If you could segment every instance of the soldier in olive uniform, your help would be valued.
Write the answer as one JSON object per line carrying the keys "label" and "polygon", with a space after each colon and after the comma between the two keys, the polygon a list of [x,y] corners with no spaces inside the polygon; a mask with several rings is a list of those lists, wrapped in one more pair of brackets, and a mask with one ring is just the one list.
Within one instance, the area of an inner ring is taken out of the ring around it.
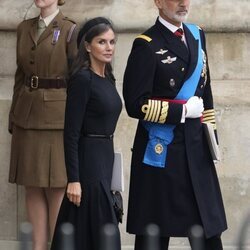
{"label": "soldier in olive uniform", "polygon": [[190,0],[154,0],[159,10],[159,16],[153,26],[135,39],[125,72],[123,93],[127,111],[130,116],[139,120],[134,142],[131,167],[131,173],[127,225],[127,231],[136,235],[135,250],[143,250],[145,227],[152,222],[160,227],[160,240],[161,250],[167,250],[170,237],[188,237],[190,229],[195,223],[203,226],[205,250],[222,250],[222,245],[220,235],[227,227],[223,203],[215,167],[202,126],[201,120],[212,123],[216,130],[215,117],[206,52],[205,37],[203,30],[197,26],[183,23],[189,10]]}
{"label": "soldier in olive uniform", "polygon": [[33,232],[34,250],[47,249],[47,244],[49,236],[47,230],[50,229],[50,236],[52,236],[58,211],[64,194],[65,187],[67,182],[65,165],[64,161],[63,140],[64,117],[66,94],[66,85],[70,63],[74,58],[77,52],[76,40],[77,34],[75,22],[65,17],[58,8],[58,5],[63,5],[65,1],[59,0],[34,0],[35,4],[41,11],[39,16],[35,18],[23,21],[17,28],[17,68],[15,76],[15,81],[13,97],[9,119],[9,130],[12,136],[10,170],[9,179],[10,182],[25,186],[26,194],[26,201],[28,216],[30,221],[33,226]]}

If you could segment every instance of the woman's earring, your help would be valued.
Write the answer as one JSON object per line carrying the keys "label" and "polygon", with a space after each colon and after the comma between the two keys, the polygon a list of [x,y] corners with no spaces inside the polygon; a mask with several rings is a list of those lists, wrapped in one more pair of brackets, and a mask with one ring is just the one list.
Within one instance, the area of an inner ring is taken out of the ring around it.
{"label": "woman's earring", "polygon": [[91,52],[90,46],[89,46],[88,42],[85,41],[85,48],[87,52]]}

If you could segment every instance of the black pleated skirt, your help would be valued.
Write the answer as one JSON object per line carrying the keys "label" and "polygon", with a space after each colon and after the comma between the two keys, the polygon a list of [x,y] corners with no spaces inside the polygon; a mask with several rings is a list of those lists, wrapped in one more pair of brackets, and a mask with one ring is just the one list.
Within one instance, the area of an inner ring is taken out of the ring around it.
{"label": "black pleated skirt", "polygon": [[[74,240],[75,250],[101,250],[102,243],[101,238],[101,231],[104,225],[110,223],[114,224],[118,228],[118,223],[115,215],[110,188],[114,155],[113,145],[113,141],[108,139],[84,138],[84,137],[80,139],[79,155],[80,179],[82,190],[82,197],[80,206],[78,207],[69,201],[66,195],[63,200],[58,217],[54,236],[52,242],[51,250],[62,250],[61,244],[62,240],[60,228],[63,223],[68,222],[74,226]],[[116,241],[116,250],[120,250],[120,240],[119,229]]]}

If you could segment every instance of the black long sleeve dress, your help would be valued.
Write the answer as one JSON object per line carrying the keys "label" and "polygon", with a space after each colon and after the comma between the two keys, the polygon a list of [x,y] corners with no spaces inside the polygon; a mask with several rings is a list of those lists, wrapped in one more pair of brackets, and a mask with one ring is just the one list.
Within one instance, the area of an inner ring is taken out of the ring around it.
{"label": "black long sleeve dress", "polygon": [[[62,203],[58,218],[51,249],[56,250],[61,249],[60,244],[61,240],[60,231],[61,224],[65,222],[69,222],[73,224],[75,232],[75,250],[100,250],[99,232],[103,225],[107,223],[111,223],[118,225],[113,208],[110,188],[114,155],[113,141],[112,136],[109,138],[93,138],[88,135],[113,135],[122,106],[121,100],[114,85],[106,78],[101,77],[90,70],[85,69],[78,72],[70,81],[67,93],[65,120],[64,137],[65,157],[68,180],[70,182],[80,182],[82,189],[82,198],[80,208],[69,201],[66,194]],[[118,238],[117,246],[117,250],[120,249],[120,241]]]}

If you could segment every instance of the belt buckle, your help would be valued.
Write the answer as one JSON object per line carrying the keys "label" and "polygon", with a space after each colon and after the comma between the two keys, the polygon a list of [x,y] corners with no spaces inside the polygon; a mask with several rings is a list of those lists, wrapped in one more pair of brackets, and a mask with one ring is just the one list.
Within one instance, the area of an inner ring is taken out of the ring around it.
{"label": "belt buckle", "polygon": [[31,84],[30,85],[32,89],[37,89],[38,88],[38,84],[39,80],[38,76],[32,76],[31,79]]}

